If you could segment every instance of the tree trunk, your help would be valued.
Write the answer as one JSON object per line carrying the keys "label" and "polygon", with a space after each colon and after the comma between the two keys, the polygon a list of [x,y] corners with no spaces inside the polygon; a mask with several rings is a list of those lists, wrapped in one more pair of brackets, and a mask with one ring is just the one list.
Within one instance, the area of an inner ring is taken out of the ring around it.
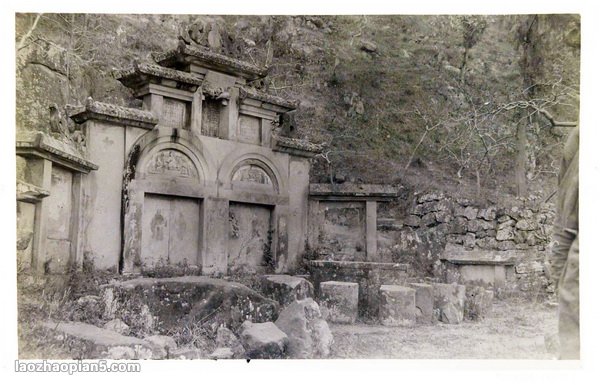
{"label": "tree trunk", "polygon": [[516,180],[517,194],[518,196],[522,197],[526,196],[527,192],[526,166],[527,164],[527,121],[522,121],[517,124],[517,153],[515,173]]}

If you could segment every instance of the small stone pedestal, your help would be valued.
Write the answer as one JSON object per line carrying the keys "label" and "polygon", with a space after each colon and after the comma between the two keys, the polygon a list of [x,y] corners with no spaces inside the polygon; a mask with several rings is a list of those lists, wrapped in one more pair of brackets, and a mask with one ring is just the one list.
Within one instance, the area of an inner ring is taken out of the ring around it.
{"label": "small stone pedestal", "polygon": [[379,320],[384,326],[413,326],[415,323],[415,296],[416,290],[412,288],[395,285],[382,285],[380,289]]}
{"label": "small stone pedestal", "polygon": [[355,323],[358,313],[358,303],[359,287],[358,283],[330,281],[320,283],[320,302],[324,317],[329,321],[336,323]]}
{"label": "small stone pedestal", "polygon": [[429,324],[433,323],[433,286],[429,284],[421,283],[412,283],[408,285],[415,290],[415,305],[416,307],[415,311],[416,321],[418,324]]}
{"label": "small stone pedestal", "polygon": [[470,320],[480,321],[485,318],[485,317],[491,309],[494,296],[494,292],[491,290],[486,290],[482,287],[478,286],[470,286],[469,284],[466,288],[465,317]]}

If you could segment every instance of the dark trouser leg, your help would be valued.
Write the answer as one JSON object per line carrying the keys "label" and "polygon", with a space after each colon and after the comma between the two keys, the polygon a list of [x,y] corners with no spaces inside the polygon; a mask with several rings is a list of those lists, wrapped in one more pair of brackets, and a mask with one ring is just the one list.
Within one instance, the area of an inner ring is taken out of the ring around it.
{"label": "dark trouser leg", "polygon": [[560,354],[560,359],[579,359],[580,355],[579,305],[579,250],[578,237],[576,237],[569,250],[568,256],[564,272],[560,281],[558,293],[559,297],[559,324]]}

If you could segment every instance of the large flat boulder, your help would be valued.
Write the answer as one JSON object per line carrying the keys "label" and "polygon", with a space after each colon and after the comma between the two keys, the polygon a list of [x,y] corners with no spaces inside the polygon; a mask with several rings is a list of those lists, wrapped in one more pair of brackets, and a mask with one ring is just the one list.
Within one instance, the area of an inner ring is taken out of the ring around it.
{"label": "large flat boulder", "polygon": [[67,346],[72,354],[73,359],[98,359],[102,358],[113,359],[164,359],[167,355],[165,350],[147,341],[134,337],[128,336],[124,336],[114,331],[101,328],[93,325],[80,322],[65,322],[47,321],[41,325],[55,338],[64,341],[64,345]]}
{"label": "large flat boulder", "polygon": [[273,322],[257,323],[253,323],[249,321],[245,321],[241,326],[239,332],[241,341],[246,351],[246,357],[253,359],[261,359],[284,358],[285,356],[289,340],[286,334],[279,329]]}
{"label": "large flat boulder", "polygon": [[156,334],[167,334],[168,331],[186,324],[198,324],[223,325],[234,331],[245,321],[262,322],[274,321],[277,317],[280,307],[278,303],[239,283],[202,276],[185,276],[170,278],[139,278],[110,284],[103,287],[105,293],[103,297],[111,299],[112,315],[122,320],[129,325],[131,334],[141,336]]}
{"label": "large flat boulder", "polygon": [[312,298],[314,294],[314,289],[312,284],[307,280],[301,277],[286,275],[265,275],[261,277],[261,292],[267,297],[273,299],[284,306],[296,300],[301,300],[307,298]]}
{"label": "large flat boulder", "polygon": [[329,356],[331,347],[333,343],[333,336],[326,321],[322,317],[318,304],[312,298],[309,298],[298,301],[294,301],[281,311],[279,317],[274,324],[289,337],[288,354],[289,358],[324,358]]}

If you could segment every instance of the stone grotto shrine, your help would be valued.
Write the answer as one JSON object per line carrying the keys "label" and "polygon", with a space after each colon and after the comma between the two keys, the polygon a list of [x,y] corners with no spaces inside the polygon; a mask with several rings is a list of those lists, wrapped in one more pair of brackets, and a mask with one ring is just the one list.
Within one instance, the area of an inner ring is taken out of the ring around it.
{"label": "stone grotto shrine", "polygon": [[18,179],[17,187],[19,244],[18,255],[21,263],[41,272],[61,272],[71,265],[80,266],[87,260],[100,269],[116,269],[125,274],[149,271],[164,265],[183,266],[207,275],[290,271],[298,265],[307,239],[310,158],[321,150],[320,146],[294,137],[293,112],[299,103],[268,94],[251,85],[267,75],[267,69],[228,56],[208,47],[182,42],[175,49],[153,56],[155,63],[137,63],[116,72],[116,79],[132,90],[134,97],[142,101],[142,109],[112,105],[88,98],[85,105],[50,109],[49,132],[18,136],[16,144]]}

